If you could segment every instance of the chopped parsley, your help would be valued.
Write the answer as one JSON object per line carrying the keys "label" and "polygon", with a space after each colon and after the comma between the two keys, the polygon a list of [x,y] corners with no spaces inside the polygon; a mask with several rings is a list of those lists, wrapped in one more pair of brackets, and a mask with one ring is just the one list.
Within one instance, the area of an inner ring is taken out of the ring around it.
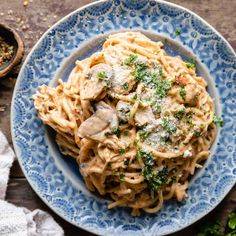
{"label": "chopped parsley", "polygon": [[219,117],[215,114],[214,113],[213,120],[215,124],[219,124],[220,127],[223,127],[224,125],[224,121]]}
{"label": "chopped parsley", "polygon": [[126,149],[122,148],[118,150],[120,152],[118,153],[124,154],[126,151]]}
{"label": "chopped parsley", "polygon": [[141,81],[143,80],[146,75],[147,77],[147,65],[144,63],[140,61],[137,61],[135,64],[135,68],[133,72],[135,79]]}
{"label": "chopped parsley", "polygon": [[138,95],[136,94],[131,98],[134,100],[136,100],[138,97]]}
{"label": "chopped parsley", "polygon": [[138,131],[139,136],[141,141],[143,142],[150,134],[149,132],[144,129],[142,129]]}
{"label": "chopped parsley", "polygon": [[175,35],[178,36],[181,34],[181,29],[179,28],[178,27],[175,31]]}
{"label": "chopped parsley", "polygon": [[130,65],[134,63],[137,59],[138,58],[137,55],[133,54],[130,54],[128,58],[125,59],[124,64],[126,65]]}
{"label": "chopped parsley", "polygon": [[175,117],[177,120],[181,120],[185,114],[185,109],[183,109],[179,110],[175,115]]}
{"label": "chopped parsley", "polygon": [[172,122],[170,122],[168,118],[164,117],[163,119],[162,117],[162,121],[161,124],[164,130],[165,130],[170,134],[172,134],[176,132],[177,130],[177,129],[176,125]]}
{"label": "chopped parsley", "polygon": [[160,98],[164,98],[167,94],[170,89],[171,89],[172,85],[171,81],[165,80],[160,80],[159,83],[156,84],[156,94],[158,94]]}
{"label": "chopped parsley", "polygon": [[165,77],[163,73],[162,67],[158,62],[155,66],[155,72],[152,72],[148,70],[148,68],[147,64],[139,60],[138,59],[137,55],[132,54],[127,58],[125,59],[124,64],[129,66],[134,65],[134,69],[132,73],[134,76],[136,80],[143,82],[146,87],[149,87],[154,89],[156,94],[157,95],[161,98],[165,97],[172,86],[172,82],[168,80],[164,80],[163,78]]}
{"label": "chopped parsley", "polygon": [[199,131],[195,130],[194,133],[195,138],[196,137],[200,137],[201,135],[201,131]]}
{"label": "chopped parsley", "polygon": [[127,148],[121,148],[117,151],[119,151],[119,153],[124,154],[129,150],[129,146],[125,147]]}
{"label": "chopped parsley", "polygon": [[128,90],[129,86],[127,82],[125,82],[122,86],[124,90]]}
{"label": "chopped parsley", "polygon": [[192,119],[192,113],[190,113],[186,115],[186,119],[187,123],[191,125],[192,127],[194,125]]}
{"label": "chopped parsley", "polygon": [[114,126],[114,127],[111,128],[111,132],[116,135],[119,135],[120,131],[119,133],[119,128]]}
{"label": "chopped parsley", "polygon": [[179,95],[181,96],[184,101],[186,97],[186,90],[183,88],[182,87],[179,91]]}
{"label": "chopped parsley", "polygon": [[151,105],[154,113],[160,113],[161,111],[161,106],[155,102],[156,103],[152,103]]}
{"label": "chopped parsley", "polygon": [[120,180],[123,181],[124,181],[125,174],[123,173],[122,172],[119,176]]}
{"label": "chopped parsley", "polygon": [[158,189],[162,186],[167,182],[168,175],[168,171],[167,167],[165,167],[161,170],[157,172],[155,171],[154,170],[154,162],[153,157],[151,153],[140,149],[137,154],[138,159],[139,158],[142,158],[144,163],[144,167],[142,171],[142,175],[145,177],[149,184],[149,186],[151,190],[151,196],[154,197]]}
{"label": "chopped parsley", "polygon": [[124,165],[128,166],[129,165],[130,159],[127,159],[124,161]]}
{"label": "chopped parsley", "polygon": [[177,180],[177,177],[176,176],[172,176],[171,180],[174,184]]}
{"label": "chopped parsley", "polygon": [[99,80],[106,80],[104,79],[108,78],[106,71],[99,71],[96,75]]}
{"label": "chopped parsley", "polygon": [[192,69],[196,68],[196,61],[193,59],[188,60],[190,61],[185,62],[185,64],[187,67],[188,68]]}

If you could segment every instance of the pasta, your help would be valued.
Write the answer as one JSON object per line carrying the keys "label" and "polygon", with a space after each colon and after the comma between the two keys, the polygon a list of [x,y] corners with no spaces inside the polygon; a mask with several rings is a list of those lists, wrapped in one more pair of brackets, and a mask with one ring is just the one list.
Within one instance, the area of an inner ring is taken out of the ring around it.
{"label": "pasta", "polygon": [[77,62],[66,83],[59,79],[58,87],[41,86],[39,92],[33,96],[35,106],[42,121],[53,128],[57,132],[56,141],[62,153],[76,159],[87,187],[91,191],[96,191],[103,196],[109,196],[113,201],[109,204],[108,209],[118,206],[132,208],[132,215],[136,216],[140,215],[140,210],[151,213],[157,212],[162,206],[164,201],[174,198],[180,201],[186,198],[189,179],[208,157],[210,148],[216,135],[216,128],[213,121],[214,111],[214,103],[206,90],[207,84],[204,79],[196,75],[194,62],[185,62],[179,57],[169,57],[162,48],[162,42],[154,42],[139,32],[124,32],[110,35],[103,45],[102,50],[81,61]]}

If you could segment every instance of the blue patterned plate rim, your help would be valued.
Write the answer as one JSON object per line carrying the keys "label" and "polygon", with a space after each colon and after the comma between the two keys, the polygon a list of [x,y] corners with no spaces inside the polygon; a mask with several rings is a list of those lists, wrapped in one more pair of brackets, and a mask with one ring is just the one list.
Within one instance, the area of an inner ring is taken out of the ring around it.
{"label": "blue patterned plate rim", "polygon": [[[16,132],[14,125],[16,112],[15,108],[17,101],[17,92],[19,91],[25,69],[36,49],[40,47],[43,40],[48,34],[62,23],[67,21],[70,17],[84,10],[97,5],[98,4],[104,4],[112,1],[106,0],[101,0],[89,4],[82,7],[74,11],[63,18],[55,24],[48,30],[44,33],[40,39],[35,45],[27,57],[23,65],[19,74],[17,82],[15,86],[11,108],[11,130],[14,148],[20,164],[22,170],[28,181],[33,189],[44,202],[47,205],[62,218],[76,226],[86,230],[92,233],[99,234],[108,234],[108,231],[95,228],[99,226],[95,226],[85,225],[80,224],[80,221],[74,221],[59,211],[57,207],[53,206],[46,198],[43,194],[33,182],[29,175],[29,170],[26,170],[23,161],[21,151],[16,141],[18,135],[22,135]],[[230,186],[226,190],[222,190],[222,194],[209,206],[207,206],[207,210],[201,212],[197,215],[191,218],[190,222],[182,222],[180,227],[179,225],[171,230],[165,230],[159,235],[165,235],[171,233],[173,233],[185,228],[200,219],[215,208],[223,199],[234,185],[236,181],[235,175],[234,178],[230,178]],[[189,14],[194,18],[198,20],[215,34],[226,46],[232,57],[235,63],[236,54],[231,46],[218,31],[217,31],[209,24],[195,13],[185,8],[172,3],[159,0],[155,0],[151,2],[153,2],[174,8],[182,11]],[[127,230],[127,235],[130,235],[135,232],[138,233],[138,231],[142,235],[148,235],[149,230],[146,232],[139,228],[135,229],[131,227],[131,228]],[[114,232],[114,235],[123,232],[123,227],[120,231]],[[236,154],[235,149],[232,153],[233,158],[236,158]],[[236,175],[236,169],[232,167],[231,171]],[[151,234],[153,235],[157,233],[155,227]],[[235,112],[235,105],[231,109]],[[115,228],[111,227],[110,232]],[[119,209],[116,210],[119,211]]]}

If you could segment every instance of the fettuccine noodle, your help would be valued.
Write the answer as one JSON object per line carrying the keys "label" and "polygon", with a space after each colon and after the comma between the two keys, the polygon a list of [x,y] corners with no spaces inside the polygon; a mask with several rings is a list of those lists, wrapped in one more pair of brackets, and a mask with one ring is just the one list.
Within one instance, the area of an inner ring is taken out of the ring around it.
{"label": "fettuccine noodle", "polygon": [[189,177],[195,173],[196,168],[202,168],[202,162],[208,158],[210,149],[216,134],[216,129],[213,122],[214,108],[213,101],[206,90],[207,83],[204,79],[196,75],[194,63],[185,62],[179,57],[169,57],[162,48],[162,42],[155,42],[138,32],[124,32],[110,35],[103,45],[102,50],[81,61],[77,62],[66,83],[60,80],[57,87],[41,86],[39,92],[33,96],[36,109],[42,121],[53,128],[57,132],[56,141],[62,153],[76,159],[87,187],[91,191],[96,191],[103,196],[110,196],[113,202],[109,204],[108,208],[119,206],[132,208],[132,215],[140,215],[140,209],[150,213],[156,213],[162,206],[164,201],[173,198],[181,201],[187,197],[186,191],[188,187]]}

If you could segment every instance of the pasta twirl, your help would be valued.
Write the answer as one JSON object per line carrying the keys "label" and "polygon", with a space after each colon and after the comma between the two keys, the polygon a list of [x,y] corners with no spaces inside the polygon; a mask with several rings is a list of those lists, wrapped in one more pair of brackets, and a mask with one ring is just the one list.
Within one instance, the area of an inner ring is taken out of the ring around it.
{"label": "pasta twirl", "polygon": [[88,58],[77,62],[66,83],[59,80],[58,87],[41,86],[40,91],[33,96],[35,106],[42,121],[53,128],[57,132],[56,141],[62,153],[76,159],[88,189],[92,191],[98,191],[101,196],[109,195],[113,201],[108,207],[124,206],[132,208],[132,215],[139,215],[141,209],[150,213],[157,212],[162,206],[164,201],[175,197],[179,202],[187,197],[186,191],[188,187],[189,177],[195,173],[196,168],[202,168],[202,162],[208,158],[210,148],[215,137],[216,129],[213,122],[214,106],[212,99],[206,91],[207,84],[204,79],[196,75],[194,63],[185,62],[179,57],[169,57],[162,48],[163,44],[159,42],[154,42],[139,32],[124,32],[111,35],[105,42],[101,51],[94,54]]}

